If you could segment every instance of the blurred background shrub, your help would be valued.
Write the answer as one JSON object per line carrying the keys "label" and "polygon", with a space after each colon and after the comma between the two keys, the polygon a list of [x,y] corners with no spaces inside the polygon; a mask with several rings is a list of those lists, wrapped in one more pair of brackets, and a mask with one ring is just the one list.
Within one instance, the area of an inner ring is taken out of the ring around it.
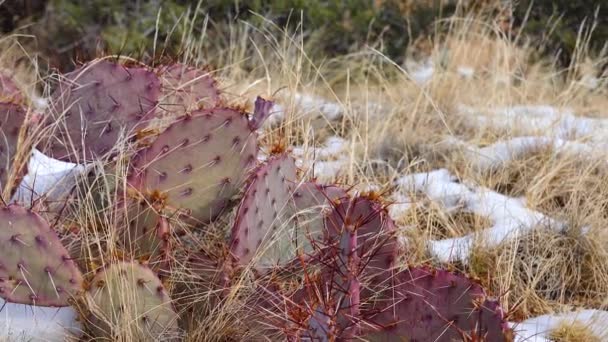
{"label": "blurred background shrub", "polygon": [[432,36],[436,29],[434,23],[453,14],[459,9],[466,10],[484,11],[496,17],[497,21],[513,22],[504,30],[517,33],[522,29],[538,47],[538,51],[544,55],[558,53],[559,61],[566,66],[573,55],[580,26],[586,19],[587,27],[596,24],[588,45],[599,55],[608,40],[608,4],[603,0],[570,1],[566,0],[473,0],[466,1],[442,0],[289,0],[264,1],[212,0],[202,2],[178,0],[9,0],[0,1],[0,27],[4,33],[17,32],[32,34],[36,37],[35,47],[53,68],[70,69],[75,61],[87,59],[102,53],[122,54],[144,59],[160,55],[174,57],[182,53],[181,45],[186,33],[218,35],[237,21],[246,21],[255,26],[271,23],[296,33],[301,32],[311,48],[310,52],[313,56],[332,57],[354,52],[366,45],[372,46],[400,63],[414,49],[421,49],[424,44],[412,44],[423,37]]}

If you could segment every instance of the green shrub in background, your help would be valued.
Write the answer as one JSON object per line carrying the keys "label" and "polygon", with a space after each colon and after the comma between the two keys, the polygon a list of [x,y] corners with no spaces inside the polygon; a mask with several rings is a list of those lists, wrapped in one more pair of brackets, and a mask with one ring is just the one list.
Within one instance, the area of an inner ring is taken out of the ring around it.
{"label": "green shrub in background", "polygon": [[367,44],[379,49],[398,62],[404,57],[406,48],[413,38],[432,32],[433,23],[441,13],[450,14],[455,5],[443,6],[454,1],[420,1],[398,0],[381,1],[359,0],[338,1],[332,0],[237,1],[233,0],[213,0],[201,2],[198,8],[196,2],[180,0],[123,1],[119,0],[49,0],[44,12],[30,17],[32,25],[29,32],[37,37],[39,48],[50,61],[51,65],[62,69],[71,68],[74,59],[87,59],[103,50],[108,53],[118,53],[140,57],[151,57],[158,11],[162,8],[159,19],[158,41],[167,49],[161,51],[170,56],[180,54],[182,33],[190,26],[177,24],[186,12],[192,16],[195,9],[199,10],[193,29],[202,31],[205,14],[216,24],[209,26],[208,30],[226,27],[226,23],[244,20],[260,26],[266,20],[293,31],[301,29],[305,37],[315,40],[312,53],[330,57],[355,51]]}
{"label": "green shrub in background", "polygon": [[[170,49],[166,54],[173,55],[178,54],[179,44],[179,18],[188,8],[173,1],[152,0],[148,1],[90,0],[85,1],[75,0],[50,0],[43,16],[32,28],[34,34],[37,38],[44,55],[50,59],[52,65],[62,69],[71,67],[72,59],[88,60],[103,51],[107,53],[129,55],[137,58],[152,54],[158,15],[158,33],[159,49],[166,47]],[[167,44],[163,44],[167,38]]]}
{"label": "green shrub in background", "polygon": [[[364,45],[370,45],[380,49],[393,59],[399,60],[404,57],[406,48],[411,41],[420,35],[432,33],[433,23],[442,13],[442,6],[449,1],[418,1],[419,5],[413,4],[417,1],[380,1],[350,0],[346,1],[300,0],[270,1],[257,0],[244,2],[226,8],[227,0],[208,1],[209,9],[213,19],[222,15],[216,12],[230,13],[235,17],[257,23],[267,19],[282,27],[286,27],[295,30],[301,27],[306,35],[316,40],[314,45],[318,52],[326,56],[340,55],[359,50]],[[448,14],[453,12],[455,5],[450,5],[444,9]],[[259,14],[265,19],[252,15],[252,12]]]}
{"label": "green shrub in background", "polygon": [[587,30],[594,26],[594,30],[590,33],[589,48],[592,53],[599,54],[605,47],[608,41],[608,0],[582,0],[578,1],[564,0],[515,0],[513,15],[516,27],[521,25],[526,17],[526,12],[530,9],[527,21],[523,28],[523,33],[539,39],[537,44],[541,55],[554,54],[558,53],[559,60],[562,65],[568,65],[574,53],[580,26],[584,23]]}
{"label": "green shrub in background", "polygon": [[[62,69],[72,69],[74,59],[86,60],[101,52],[129,55],[139,58],[152,58],[157,16],[161,8],[158,20],[157,55],[173,57],[180,55],[183,34],[192,28],[195,35],[203,32],[206,13],[213,24],[206,27],[209,36],[221,35],[228,24],[243,20],[258,26],[270,21],[289,30],[302,32],[312,48],[311,54],[324,57],[331,57],[355,51],[366,45],[374,46],[399,63],[405,57],[407,48],[416,38],[433,33],[435,20],[454,14],[458,0],[280,0],[272,1],[206,0],[199,4],[195,1],[178,0],[7,0],[0,5],[0,28],[5,32],[12,31],[20,26],[30,24],[26,31],[37,37],[37,47],[53,66]],[[544,55],[560,52],[560,61],[566,66],[572,56],[579,27],[585,17],[588,23],[593,21],[596,7],[603,4],[605,0],[570,1],[566,0],[480,0],[461,2],[472,8],[480,9],[484,5],[488,6],[510,5],[516,28],[523,23],[528,8],[532,4],[530,15],[524,27],[524,33],[530,34],[539,51]],[[591,38],[591,48],[598,53],[608,39],[608,3],[600,9],[596,18],[598,24]],[[185,25],[185,16],[193,17],[196,8],[196,20]],[[554,31],[547,31],[555,25]]]}

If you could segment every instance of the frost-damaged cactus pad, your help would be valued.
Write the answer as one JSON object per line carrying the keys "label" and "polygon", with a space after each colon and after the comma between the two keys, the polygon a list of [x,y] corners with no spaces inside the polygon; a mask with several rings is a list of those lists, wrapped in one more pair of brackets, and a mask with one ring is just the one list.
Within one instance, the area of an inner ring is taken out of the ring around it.
{"label": "frost-damaged cactus pad", "polygon": [[103,60],[96,60],[68,74],[59,81],[57,89],[53,93],[52,111],[54,121],[50,124],[56,124],[53,136],[48,142],[51,156],[57,159],[74,162],[93,159],[104,155],[113,149],[121,136],[128,137],[136,133],[137,129],[144,128],[146,121],[153,119],[160,92],[160,81],[156,75],[144,68],[129,67]]}
{"label": "frost-damaged cactus pad", "polygon": [[503,319],[502,312],[493,301],[487,300],[482,287],[462,274],[454,273],[444,270],[433,270],[426,267],[418,267],[404,270],[394,278],[395,287],[385,292],[386,305],[381,313],[370,320],[378,325],[380,331],[363,337],[372,341],[390,341],[403,339],[410,341],[446,341],[463,340],[464,336],[474,337],[482,341],[507,341],[506,333],[508,329]]}
{"label": "frost-damaged cactus pad", "polygon": [[82,290],[82,276],[76,265],[71,259],[57,236],[46,222],[37,214],[21,207],[13,205],[0,209],[0,295],[9,302],[47,306],[69,306],[68,300]]}
{"label": "frost-damaged cactus pad", "polygon": [[120,340],[121,332],[140,341],[174,340],[178,335],[177,322],[177,315],[173,309],[171,300],[161,282],[150,269],[136,263],[120,262],[109,266],[97,274],[92,281],[89,293],[92,299],[90,323],[91,330],[95,332],[95,336],[108,338],[114,340]]}
{"label": "frost-damaged cactus pad", "polygon": [[293,235],[296,226],[291,224],[295,211],[292,196],[295,187],[296,171],[295,161],[286,154],[273,156],[267,163],[260,166],[253,172],[249,185],[238,209],[232,232],[231,249],[241,265],[245,266],[259,253],[256,264],[263,267],[276,265],[291,260],[295,255],[295,249]]}
{"label": "frost-damaged cactus pad", "polygon": [[0,178],[0,184],[5,188],[17,149],[18,140],[21,128],[25,120],[26,114],[23,108],[18,105],[10,103],[0,103]]}
{"label": "frost-damaged cactus pad", "polygon": [[217,216],[227,205],[229,199],[240,190],[247,172],[256,160],[257,150],[256,135],[249,126],[249,122],[245,114],[233,109],[218,108],[208,110],[198,111],[177,121],[166,129],[151,145],[136,157],[133,164],[134,170],[128,182],[144,194],[159,192],[166,196],[166,203],[169,208],[180,209],[189,216],[199,222],[208,222]]}
{"label": "frost-damaged cactus pad", "polygon": [[162,83],[162,93],[159,106],[163,110],[169,113],[179,115],[184,114],[193,110],[204,108],[210,108],[218,105],[220,97],[215,79],[206,71],[181,64],[174,64],[159,68],[159,72]]}

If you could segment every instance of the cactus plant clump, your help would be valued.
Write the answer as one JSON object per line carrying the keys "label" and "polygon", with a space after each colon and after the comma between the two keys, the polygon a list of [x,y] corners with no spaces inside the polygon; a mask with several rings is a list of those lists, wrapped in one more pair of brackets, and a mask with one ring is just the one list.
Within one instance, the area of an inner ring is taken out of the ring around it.
{"label": "cactus plant clump", "polygon": [[171,254],[171,232],[169,219],[161,215],[153,205],[146,202],[134,201],[125,202],[116,210],[125,216],[120,218],[119,240],[118,243],[133,259],[142,261],[147,263],[148,267],[157,272],[167,273],[170,267]]}
{"label": "cactus plant clump", "polygon": [[398,339],[429,341],[484,339],[491,341],[508,341],[510,332],[505,323],[502,312],[495,302],[487,298],[481,286],[464,275],[444,270],[436,270],[426,267],[413,267],[399,271],[394,264],[399,253],[393,232],[395,228],[380,204],[368,197],[363,196],[350,199],[344,197],[325,218],[325,233],[324,240],[316,244],[320,247],[317,256],[303,263],[304,271],[303,286],[295,291],[282,289],[271,281],[262,290],[263,301],[253,302],[264,308],[257,322],[264,327],[271,326],[274,333],[280,332],[289,339],[337,340],[357,338],[373,341],[386,341]]}
{"label": "cactus plant clump", "polygon": [[[258,96],[252,115],[223,104],[216,82],[206,71],[179,64],[150,68],[143,65],[126,65],[100,58],[60,78],[42,127],[56,133],[39,146],[57,159],[86,163],[104,158],[103,170],[128,165],[128,172],[115,178],[104,194],[109,197],[94,224],[65,219],[57,212],[55,224],[63,240],[36,211],[13,204],[0,207],[0,296],[8,302],[45,306],[73,306],[86,318],[86,332],[93,339],[150,341],[184,339],[184,325],[215,318],[226,302],[243,301],[240,335],[284,340],[315,340],[328,341],[358,339],[377,341],[400,339],[417,340],[485,339],[492,341],[508,341],[509,331],[498,303],[488,298],[482,286],[461,274],[428,267],[399,267],[403,247],[398,243],[396,226],[387,213],[387,206],[376,194],[356,194],[337,185],[302,180],[294,159],[282,148],[270,148],[274,153],[264,162],[258,163],[258,133],[270,113],[273,103]],[[3,139],[0,182],[21,171],[10,163],[28,131],[25,122],[25,111],[18,103],[0,103]],[[96,250],[78,256],[80,268],[92,271],[84,274],[69,256],[63,241],[70,250]],[[87,206],[87,202],[74,197],[70,206]],[[173,304],[187,302],[186,309],[176,312]],[[202,297],[204,309],[190,315]],[[218,226],[231,228],[212,237]],[[96,186],[84,190],[100,195]],[[91,243],[78,237],[94,236]],[[76,229],[83,234],[65,234]]]}

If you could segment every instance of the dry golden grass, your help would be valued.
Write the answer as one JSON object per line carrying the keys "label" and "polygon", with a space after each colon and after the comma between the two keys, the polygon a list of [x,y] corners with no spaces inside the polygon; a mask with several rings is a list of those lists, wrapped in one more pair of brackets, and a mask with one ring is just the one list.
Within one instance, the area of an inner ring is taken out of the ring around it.
{"label": "dry golden grass", "polygon": [[551,331],[549,335],[551,341],[558,342],[599,342],[602,340],[597,336],[585,325],[576,321],[571,323],[567,322],[562,322],[560,326]]}
{"label": "dry golden grass", "polygon": [[[576,114],[604,118],[608,113],[600,109],[608,103],[605,87],[590,90],[580,85],[581,70],[575,62],[573,70],[557,70],[545,61],[531,63],[531,48],[514,42],[500,33],[497,23],[476,18],[454,18],[449,32],[435,40],[429,58],[435,62],[435,73],[428,83],[422,86],[413,81],[407,71],[372,50],[316,64],[307,58],[300,37],[286,35],[270,25],[260,30],[262,37],[260,41],[253,39],[253,49],[244,43],[238,46],[248,50],[245,64],[256,66],[245,72],[239,63],[223,63],[231,66],[221,70],[220,76],[231,84],[230,91],[250,99],[259,94],[275,97],[286,109],[286,122],[278,129],[266,132],[268,141],[282,140],[290,144],[321,144],[328,131],[346,138],[352,147],[348,163],[336,181],[352,184],[376,184],[387,190],[396,178],[410,172],[428,171],[444,167],[461,177],[510,196],[525,196],[528,206],[566,223],[567,229],[560,233],[543,226],[491,249],[479,245],[474,249],[469,265],[456,265],[483,281],[490,293],[501,297],[511,320],[519,320],[574,305],[589,308],[605,308],[606,304],[602,294],[608,292],[608,240],[606,236],[606,179],[603,161],[576,156],[555,155],[550,149],[542,149],[514,160],[499,170],[481,173],[470,167],[456,146],[444,145],[445,137],[456,137],[476,146],[484,146],[513,137],[523,130],[516,126],[505,129],[476,126],[458,108],[462,104],[483,108],[523,104],[542,104],[572,108]],[[408,211],[398,221],[410,239],[407,263],[433,261],[425,250],[426,240],[433,238],[458,236],[488,227],[487,218],[463,212],[448,212],[436,204],[426,203]],[[318,129],[312,132],[310,119],[299,117],[294,96],[296,92],[322,95],[325,100],[341,105],[345,115],[340,122],[327,122],[322,134]],[[598,66],[601,61],[584,55],[582,46],[579,63]],[[471,67],[476,71],[470,79],[459,74],[458,67]],[[590,227],[587,235],[581,234],[582,227]]]}
{"label": "dry golden grass", "polygon": [[[542,104],[572,108],[576,114],[604,118],[608,117],[608,94],[605,86],[590,90],[580,84],[581,73],[598,66],[605,60],[587,55],[583,45],[571,70],[557,70],[547,61],[531,62],[531,48],[501,33],[498,22],[485,18],[461,16],[445,23],[449,30],[433,40],[429,58],[434,62],[435,72],[426,85],[413,82],[410,71],[392,62],[373,49],[331,60],[313,61],[307,56],[302,36],[289,34],[268,23],[259,27],[242,24],[227,27],[225,37],[212,42],[193,36],[183,37],[187,48],[186,61],[215,65],[214,74],[220,81],[228,103],[249,104],[258,95],[275,99],[286,109],[283,125],[265,131],[262,140],[267,146],[280,142],[290,145],[320,145],[328,135],[340,135],[349,142],[348,162],[334,181],[357,185],[375,184],[391,193],[395,179],[408,173],[447,168],[463,180],[471,181],[510,196],[524,196],[528,207],[566,223],[566,230],[558,231],[543,226],[491,249],[476,244],[468,265],[453,265],[481,279],[490,293],[501,297],[510,320],[520,320],[566,307],[605,308],[608,289],[608,185],[605,160],[556,155],[549,149],[543,149],[511,161],[503,168],[490,172],[480,172],[471,167],[458,146],[445,143],[447,137],[456,137],[474,146],[484,146],[516,136],[521,127],[502,129],[478,126],[458,108],[463,104],[480,108],[527,104]],[[252,287],[246,274],[224,302],[214,307],[208,305],[213,293],[200,287],[181,258],[191,249],[204,249],[220,255],[224,252],[216,247],[229,225],[231,213],[225,220],[208,228],[209,233],[200,243],[200,232],[179,228],[172,238],[181,241],[176,250],[176,268],[165,282],[183,319],[186,341],[253,340],[261,336],[244,336],[243,323],[252,318],[242,308]],[[114,170],[100,167],[96,176],[76,193],[78,204],[60,213],[65,231],[78,227],[71,239],[82,266],[89,272],[98,266],[120,258],[124,254],[114,242],[117,219],[111,205],[118,196],[115,185],[125,181],[127,157],[121,156]],[[425,199],[417,199],[413,207],[396,219],[409,240],[408,263],[434,261],[425,249],[427,240],[461,236],[490,226],[487,218],[460,211],[451,211]],[[303,116],[295,97],[295,93],[316,94],[340,107],[344,113],[342,120],[331,122]],[[561,327],[553,335],[557,341],[594,341],[581,327]],[[471,77],[461,75],[457,69],[464,66],[475,69]],[[97,192],[89,191],[91,181],[99,186]]]}

